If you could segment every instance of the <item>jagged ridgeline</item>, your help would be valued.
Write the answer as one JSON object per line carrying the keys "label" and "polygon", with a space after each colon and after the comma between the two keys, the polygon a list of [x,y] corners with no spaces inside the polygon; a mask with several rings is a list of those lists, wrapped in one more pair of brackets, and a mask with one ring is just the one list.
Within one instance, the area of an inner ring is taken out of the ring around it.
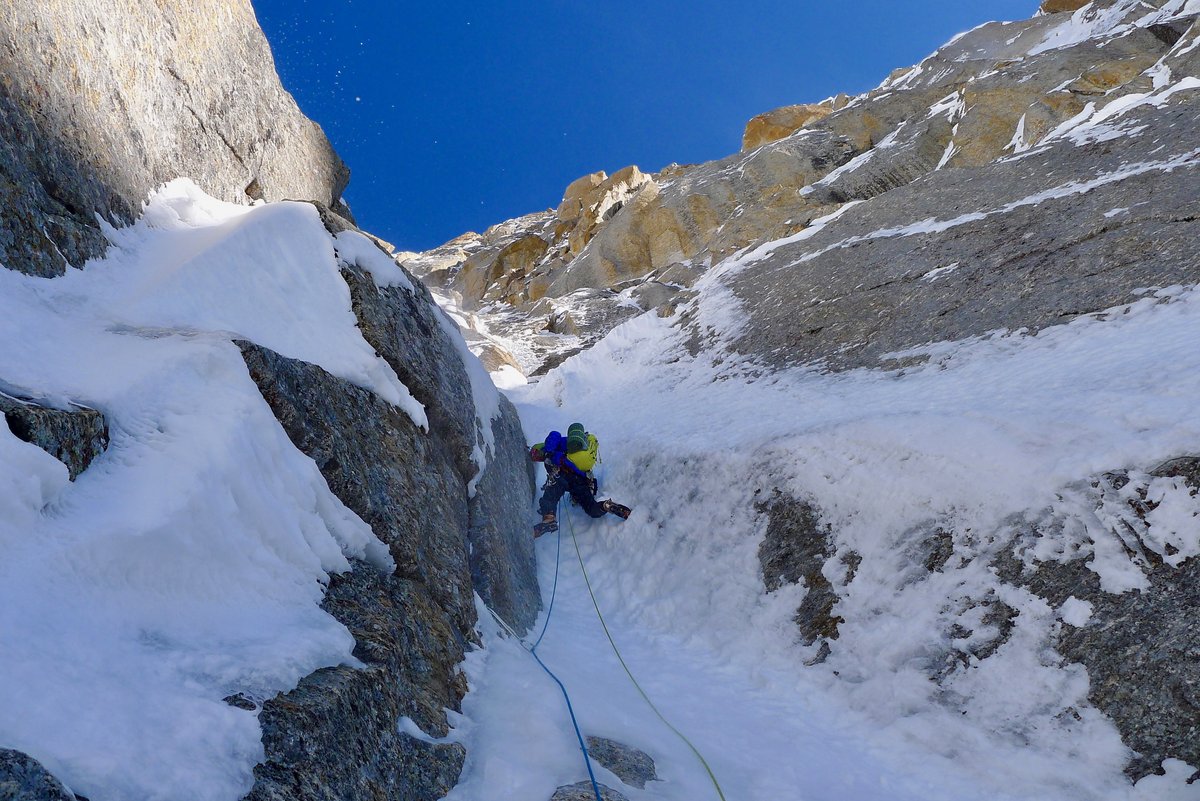
{"label": "jagged ridgeline", "polygon": [[350,174],[323,134],[281,86],[249,0],[5,3],[0,9],[0,332],[0,408],[8,424],[0,429],[0,609],[0,798],[140,798],[440,798],[456,783],[464,758],[463,745],[437,742],[467,688],[459,667],[475,636],[477,595],[518,628],[530,625],[540,605],[527,522],[532,485],[520,423],[426,290],[356,228],[341,197]]}
{"label": "jagged ridgeline", "polygon": [[748,311],[733,349],[773,365],[823,360],[836,367],[879,364],[879,355],[931,340],[961,338],[1002,327],[1034,329],[1123,302],[1136,287],[1163,286],[1195,278],[1194,212],[1195,84],[1200,62],[1193,2],[1100,1],[1043,3],[1046,12],[1024,22],[987,24],[957,38],[914,67],[898,69],[874,91],[766,112],[748,123],[741,152],[717,161],[645,172],[636,166],[584,176],[567,187],[559,208],[503,222],[481,234],[467,233],[430,252],[402,256],[403,263],[469,312],[488,316],[478,349],[493,369],[504,364],[538,375],[639,312],[673,315],[711,266],[751,260],[756,264],[723,282]]}

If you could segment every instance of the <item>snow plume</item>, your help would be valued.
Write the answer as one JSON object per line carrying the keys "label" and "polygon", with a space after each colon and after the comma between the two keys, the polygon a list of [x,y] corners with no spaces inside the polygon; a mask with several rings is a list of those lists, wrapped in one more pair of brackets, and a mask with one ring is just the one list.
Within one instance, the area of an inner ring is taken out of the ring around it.
{"label": "snow plume", "polygon": [[26,751],[89,798],[235,799],[250,789],[253,765],[263,757],[256,714],[229,706],[221,698],[239,691],[261,699],[288,689],[318,667],[353,662],[350,633],[318,607],[329,573],[348,570],[348,556],[392,568],[387,549],[330,491],[315,464],[292,445],[254,384],[232,339],[245,339],[308,362],[376,393],[423,423],[424,411],[359,333],[330,239],[310,204],[284,203],[249,208],[217,202],[186,181],[173,182],[151,197],[138,224],[108,233],[113,245],[108,256],[50,281],[0,269],[0,373],[7,391],[97,408],[110,424],[111,446],[72,484],[62,465],[0,426],[0,688],[0,744]]}
{"label": "snow plume", "polygon": [[[840,798],[1057,801],[1195,800],[1186,765],[1168,760],[1165,774],[1130,786],[1120,770],[1128,754],[1114,726],[1088,703],[1088,674],[1052,650],[1059,625],[1085,623],[1092,608],[1075,598],[1057,609],[1019,586],[1002,583],[988,566],[1009,541],[1014,523],[1062,511],[1078,481],[1108,470],[1130,470],[1130,489],[1154,501],[1156,531],[1145,547],[1179,558],[1197,552],[1194,497],[1175,479],[1153,479],[1135,470],[1182,453],[1200,453],[1200,352],[1200,289],[1175,287],[1031,336],[1016,331],[926,347],[929,363],[900,372],[858,370],[834,375],[803,369],[746,378],[705,351],[688,357],[682,332],[650,314],[625,323],[595,347],[513,394],[530,434],[556,426],[567,409],[600,437],[603,451],[602,493],[635,507],[626,523],[572,517],[601,605],[636,669],[653,674],[655,701],[679,715],[733,798],[775,798],[801,788],[818,798],[837,786]],[[572,613],[580,580],[567,569],[544,651],[564,670],[579,713],[609,736],[654,744],[669,776],[654,798],[703,798],[694,767],[645,718],[591,632],[587,609]],[[791,618],[806,589],[800,584],[765,593],[756,552],[766,529],[760,510],[775,488],[812,503],[828,527],[833,553],[823,572],[839,594],[840,633],[826,662],[804,668],[819,657],[818,645],[801,645]],[[562,729],[558,711],[529,700],[516,660],[501,648],[491,658],[507,665],[471,678],[477,693],[464,708],[472,723],[466,787],[523,760],[529,773],[570,775],[568,748],[533,759],[510,748],[512,710],[522,709],[522,724]],[[1081,530],[1043,533],[1047,560],[1071,547],[1090,554],[1110,589],[1137,585],[1140,573],[1106,525]],[[937,531],[954,540],[954,555],[941,570],[928,570],[921,555]],[[553,543],[541,542],[544,581],[554,564]],[[1113,495],[1098,513],[1116,515],[1124,498]]]}

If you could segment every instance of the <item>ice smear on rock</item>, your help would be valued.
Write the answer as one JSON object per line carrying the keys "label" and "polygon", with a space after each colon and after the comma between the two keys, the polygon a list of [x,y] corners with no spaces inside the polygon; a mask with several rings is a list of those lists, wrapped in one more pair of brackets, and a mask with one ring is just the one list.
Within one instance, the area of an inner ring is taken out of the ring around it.
{"label": "ice smear on rock", "polygon": [[359,334],[328,236],[311,205],[287,203],[249,208],[219,203],[182,180],[154,195],[137,225],[108,233],[114,244],[109,256],[51,281],[0,269],[0,375],[9,389],[90,406],[104,413],[111,429],[110,449],[70,485],[63,466],[0,428],[1,545],[0,578],[0,742],[28,753],[77,791],[92,798],[233,799],[250,789],[253,765],[263,757],[257,717],[221,701],[235,691],[268,698],[321,666],[352,662],[349,632],[319,608],[328,573],[348,569],[350,556],[391,569],[390,555],[365,524],[332,495],[314,463],[292,445],[251,379],[232,337],[248,339],[367,387],[423,422],[424,412]]}

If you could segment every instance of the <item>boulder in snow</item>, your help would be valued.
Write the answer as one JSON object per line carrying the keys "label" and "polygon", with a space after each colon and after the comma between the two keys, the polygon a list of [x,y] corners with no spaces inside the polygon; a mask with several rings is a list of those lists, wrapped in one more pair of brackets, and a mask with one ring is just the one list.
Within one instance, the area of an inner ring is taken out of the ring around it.
{"label": "boulder in snow", "polygon": [[95,410],[79,407],[69,410],[56,409],[16,399],[0,394],[0,410],[13,434],[22,440],[38,446],[66,465],[72,481],[81,473],[106,449],[109,439],[108,429],[103,415]]}
{"label": "boulder in snow", "polygon": [[71,793],[39,763],[31,757],[19,751],[0,748],[0,799],[7,801],[76,801],[76,797]]}
{"label": "boulder in snow", "polygon": [[654,761],[648,754],[631,746],[611,739],[588,735],[586,739],[589,754],[598,763],[619,777],[624,783],[642,790],[648,781],[658,780]]}
{"label": "boulder in snow", "polygon": [[[548,801],[595,801],[594,789],[590,781],[584,781],[575,784],[559,787]],[[629,801],[624,795],[602,784],[598,784],[602,801]]]}

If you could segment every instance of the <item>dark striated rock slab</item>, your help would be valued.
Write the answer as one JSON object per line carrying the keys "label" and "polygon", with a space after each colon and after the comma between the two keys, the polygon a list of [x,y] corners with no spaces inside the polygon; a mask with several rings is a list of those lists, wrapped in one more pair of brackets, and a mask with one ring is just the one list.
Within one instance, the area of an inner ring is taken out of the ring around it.
{"label": "dark striated rock slab", "polygon": [[[1200,764],[1200,622],[1194,611],[1200,607],[1200,559],[1192,558],[1175,568],[1152,557],[1144,567],[1151,585],[1147,590],[1115,594],[1102,591],[1099,579],[1083,558],[1065,563],[1044,562],[1027,571],[1018,557],[1009,552],[994,561],[998,576],[1006,582],[1025,587],[1057,607],[1072,596],[1091,604],[1094,612],[1082,627],[1064,625],[1055,647],[1070,661],[1085,665],[1090,678],[1089,700],[1115,723],[1125,743],[1138,753],[1125,769],[1133,781],[1152,773],[1161,773],[1161,761],[1175,757],[1193,765]],[[1154,471],[1160,477],[1179,476],[1200,492],[1200,457],[1174,459]],[[1102,480],[1119,483],[1128,480],[1122,473],[1111,473]]]}
{"label": "dark striated rock slab", "polygon": [[38,762],[24,753],[15,750],[0,748],[0,800],[5,801],[76,801],[76,797],[70,792]]}
{"label": "dark striated rock slab", "polygon": [[458,743],[431,743],[416,739],[396,729],[399,717],[409,716],[425,731],[441,737],[448,733],[443,708],[456,708],[466,687],[453,668],[462,655],[462,637],[448,626],[444,612],[432,604],[422,585],[399,577],[382,575],[368,564],[356,563],[352,572],[333,577],[323,607],[346,625],[357,640],[354,655],[364,663],[363,669],[343,666],[320,670],[302,680],[296,690],[265,702],[260,718],[268,761],[255,768],[256,785],[247,798],[256,801],[378,798],[439,799],[458,781],[466,751]]}
{"label": "dark striated rock slab", "polygon": [[[377,287],[371,276],[358,268],[343,266],[342,275],[350,289],[352,307],[364,338],[389,365],[413,395],[426,409],[432,434],[445,440],[464,482],[470,481],[477,469],[470,456],[482,433],[478,429],[471,385],[459,351],[449,337],[442,313],[426,287],[405,270],[414,291],[410,292],[400,287]],[[316,203],[327,229],[332,233],[354,229],[350,224]],[[448,330],[458,330],[452,323]]]}
{"label": "dark striated rock slab", "polygon": [[644,752],[620,742],[605,738],[593,736],[586,736],[588,752],[595,761],[619,777],[625,784],[643,790],[647,782],[658,780],[655,764],[652,758]]}
{"label": "dark striated rock slab", "polygon": [[[596,797],[594,788],[589,780],[575,784],[559,787],[548,801],[595,801]],[[598,783],[602,801],[628,801],[626,796],[603,784]]]}
{"label": "dark striated rock slab", "polygon": [[465,537],[468,524],[466,491],[447,443],[418,429],[405,413],[365,390],[338,379],[316,366],[285,357],[250,343],[240,342],[251,375],[295,446],[314,460],[336,496],[371,526],[376,535],[387,545],[397,566],[397,575],[422,583],[453,617],[460,632],[469,632],[475,619]]}
{"label": "dark striated rock slab", "polygon": [[1200,457],[1188,456],[1169,460],[1150,471],[1150,475],[1156,477],[1179,477],[1192,487],[1200,490]]}
{"label": "dark striated rock slab", "polygon": [[445,443],[417,428],[406,415],[368,392],[335,378],[314,365],[291,360],[249,343],[240,343],[250,372],[295,445],[315,460],[335,494],[369,524],[389,548],[398,569],[386,577],[370,566],[358,563],[350,574],[333,577],[323,607],[350,629],[356,641],[355,655],[366,668],[328,668],[305,678],[296,690],[265,702],[261,716],[267,760],[256,768],[256,785],[248,798],[440,798],[455,783],[464,756],[460,745],[431,746],[396,731],[399,718],[406,715],[435,737],[449,732],[443,709],[457,709],[465,688],[457,670],[475,619],[466,538],[469,518],[465,488]]}
{"label": "dark striated rock slab", "polygon": [[0,410],[13,434],[23,440],[42,448],[67,466],[72,481],[85,470],[107,447],[109,439],[108,429],[103,415],[94,410],[81,407],[68,411],[46,407],[0,395]]}
{"label": "dark striated rock slab", "polygon": [[[1147,127],[1143,135],[1087,144],[1064,140],[1018,159],[930,173],[846,213],[807,240],[781,246],[754,267],[736,274],[730,284],[745,307],[745,326],[734,347],[774,368],[820,361],[834,369],[902,365],[884,358],[889,353],[930,342],[961,339],[997,329],[1040,329],[1132,300],[1134,289],[1200,282],[1200,261],[1195,244],[1200,226],[1200,197],[1193,191],[1200,166],[1193,155],[1200,142],[1200,98],[1192,97],[1161,108],[1142,107],[1125,114],[1122,125]],[[1174,160],[1174,169],[1130,170],[1129,166]],[[924,225],[931,220],[957,223],[943,227]]]}
{"label": "dark striated rock slab", "polygon": [[[477,467],[471,455],[476,445],[483,447],[485,439],[476,416],[471,383],[457,346],[450,337],[457,329],[438,308],[427,288],[408,273],[414,292],[398,287],[377,287],[373,279],[356,267],[343,267],[342,274],[351,290],[351,302],[364,338],[393,369],[425,409],[430,423],[430,437],[439,442],[439,451],[450,456],[464,488],[475,477]],[[501,396],[500,416],[492,424],[495,449],[467,509],[471,576],[479,596],[515,627],[531,625],[541,606],[532,541],[528,534],[528,514],[534,483],[532,465],[527,458],[525,438],[514,406]],[[320,203],[315,203],[326,229],[333,235],[355,227]]]}
{"label": "dark striated rock slab", "polygon": [[[449,733],[445,709],[458,709],[467,686],[458,671],[475,622],[474,591],[516,623],[529,625],[540,605],[531,539],[525,535],[531,488],[523,435],[513,407],[506,401],[493,425],[496,449],[473,499],[466,490],[477,469],[470,452],[481,439],[470,381],[460,355],[425,288],[379,287],[355,266],[342,269],[363,333],[426,408],[431,430],[420,430],[403,411],[311,364],[290,359],[248,342],[239,343],[250,374],[293,443],[314,460],[335,495],[374,529],[397,563],[395,573],[385,576],[364,563],[331,580],[323,607],[351,630],[363,668],[335,667],[307,676],[294,691],[266,701],[261,714],[267,760],[257,767],[252,799],[384,798],[431,799],[441,798],[456,782],[466,753],[459,744],[427,742],[398,731],[399,718],[409,717],[434,739]],[[347,224],[323,209],[330,231]]]}

